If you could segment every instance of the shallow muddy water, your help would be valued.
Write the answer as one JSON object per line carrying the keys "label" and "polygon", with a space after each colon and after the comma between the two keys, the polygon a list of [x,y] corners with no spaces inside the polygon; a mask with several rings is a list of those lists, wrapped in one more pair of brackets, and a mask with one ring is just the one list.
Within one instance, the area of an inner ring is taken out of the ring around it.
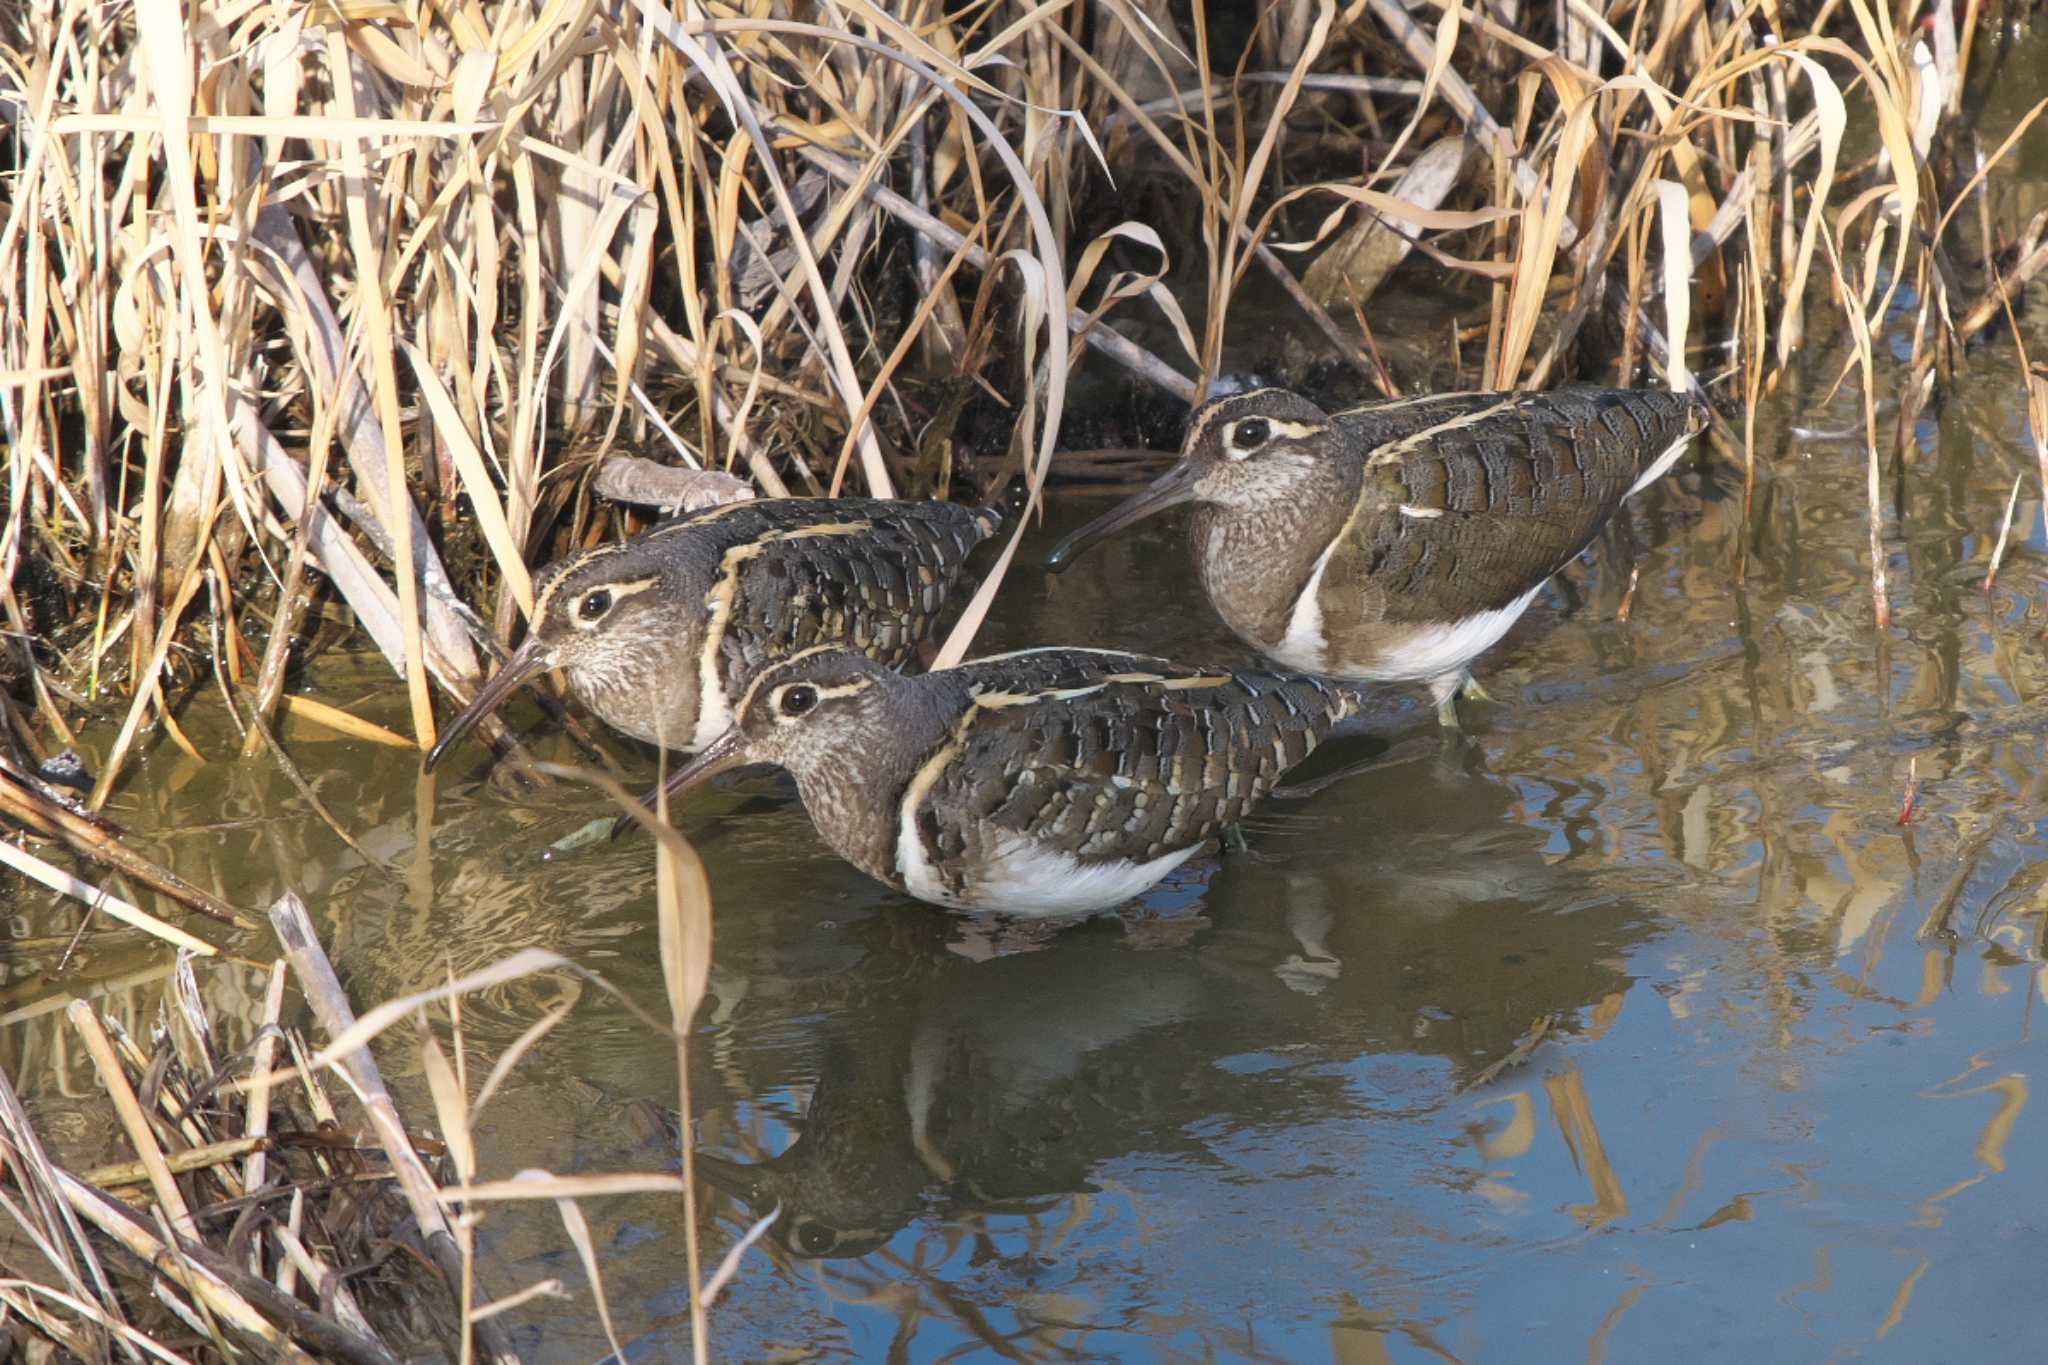
{"label": "shallow muddy water", "polygon": [[[1197,859],[1132,912],[1054,931],[961,920],[883,890],[824,851],[784,781],[746,774],[678,814],[710,867],[717,959],[692,1051],[696,1142],[715,1185],[703,1222],[713,1261],[760,1211],[783,1209],[712,1314],[720,1358],[1155,1358],[1530,1361],[2028,1359],[2048,1323],[2038,1282],[2048,1211],[2035,1067],[2048,1067],[2048,856],[2043,823],[2048,555],[2010,338],[1982,343],[1885,485],[1894,625],[1872,627],[1860,447],[1790,435],[1857,420],[1855,389],[1822,401],[1843,352],[1825,344],[1761,416],[1757,551],[1737,581],[1741,473],[1721,456],[1663,481],[1543,597],[1479,673],[1501,704],[1476,708],[1469,740],[1444,743],[1417,692],[1389,689],[1378,768],[1261,814],[1243,851]],[[518,799],[479,784],[476,746],[428,785],[409,757],[288,728],[287,744],[339,818],[389,871],[364,866],[267,762],[194,764],[165,745],[135,770],[115,811],[153,853],[244,907],[302,891],[359,1007],[535,944],[561,950],[658,1011],[651,849],[643,838],[540,855],[607,809],[590,791]],[[574,1005],[480,1117],[483,1174],[659,1169],[673,1152],[652,1114],[675,1104],[674,1052],[602,992],[544,977],[471,1000],[464,1013],[473,1067],[485,1067],[550,1005]],[[1104,504],[1066,496],[1021,563],[981,647],[1112,643],[1199,658],[1240,657],[1195,591],[1177,519],[1143,525],[1053,580],[1035,565],[1055,537]],[[125,936],[92,937],[52,983],[71,912],[21,895],[13,907],[0,1058],[61,1134],[67,1097],[92,1087],[48,1000],[72,989],[147,1027],[165,965]],[[632,1359],[686,1358],[689,1334],[679,1207],[655,1196],[588,1201],[612,1310]],[[575,1300],[513,1316],[531,1359],[594,1360],[607,1350],[576,1258],[551,1211],[498,1207],[483,1224],[484,1268],[496,1293],[559,1275]],[[405,699],[377,661],[326,665],[319,695],[403,729]],[[201,969],[230,1038],[257,1010],[259,974],[234,964]],[[2007,490],[2028,472],[1997,590],[1980,590]],[[409,1041],[383,1050],[416,1124],[430,1115]],[[233,747],[201,701],[186,725],[216,755]],[[2032,355],[2048,354],[2040,309],[2022,319]],[[1919,783],[1912,822],[1898,819],[1910,771]]]}

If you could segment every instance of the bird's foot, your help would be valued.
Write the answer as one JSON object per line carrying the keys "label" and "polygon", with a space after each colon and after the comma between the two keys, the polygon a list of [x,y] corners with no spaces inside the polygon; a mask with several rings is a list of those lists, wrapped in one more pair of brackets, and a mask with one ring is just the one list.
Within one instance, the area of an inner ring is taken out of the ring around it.
{"label": "bird's foot", "polygon": [[1493,704],[1497,700],[1468,674],[1438,698],[1437,713],[1440,724],[1447,730],[1462,730],[1463,726],[1458,709],[1459,700],[1463,700]]}

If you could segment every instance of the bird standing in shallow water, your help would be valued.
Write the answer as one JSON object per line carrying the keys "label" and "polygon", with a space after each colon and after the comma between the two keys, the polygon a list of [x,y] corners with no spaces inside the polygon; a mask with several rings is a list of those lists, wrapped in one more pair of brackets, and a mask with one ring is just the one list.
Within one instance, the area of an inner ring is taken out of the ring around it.
{"label": "bird standing in shallow water", "polygon": [[1342,722],[1357,714],[1363,699],[1353,686],[1303,676],[1247,670],[1189,668],[1147,656],[1055,647],[990,657],[922,676],[901,677],[860,654],[826,647],[795,655],[760,672],[736,707],[733,726],[669,781],[676,794],[741,763],[772,762],[793,773],[807,811],[826,842],[850,863],[896,889],[947,908],[1041,916],[1080,914],[1116,906],[1156,884],[1225,827],[1239,821]]}
{"label": "bird standing in shallow water", "polygon": [[1471,687],[1470,664],[1504,635],[1546,580],[1585,548],[1624,500],[1664,474],[1708,421],[1703,399],[1659,390],[1568,389],[1545,393],[1464,393],[1377,402],[1329,414],[1298,393],[1268,388],[1212,400],[1193,414],[1181,460],[1146,489],[1067,537],[1050,556],[1057,572],[1094,541],[1166,507],[1194,502],[1190,533],[1200,583],[1225,623],[1242,639],[1286,666],[1347,679],[1427,681],[1444,725],[1458,725],[1454,697]]}
{"label": "bird standing in shallow water", "polygon": [[552,668],[565,670],[572,692],[616,730],[671,749],[694,752],[726,729],[733,700],[760,667],[822,643],[862,650],[887,665],[901,664],[930,632],[970,552],[999,526],[999,514],[944,502],[847,499],[759,499],[711,507],[661,524],[633,539],[559,559],[538,578],[530,635],[449,726],[427,760],[429,770],[524,681]]}

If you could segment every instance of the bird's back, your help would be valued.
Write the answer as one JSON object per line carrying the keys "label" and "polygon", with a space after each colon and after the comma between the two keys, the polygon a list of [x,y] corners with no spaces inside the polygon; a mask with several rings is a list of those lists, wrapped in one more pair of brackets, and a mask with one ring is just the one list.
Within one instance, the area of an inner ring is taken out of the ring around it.
{"label": "bird's back", "polygon": [[688,535],[701,546],[691,554],[693,572],[701,575],[708,628],[716,633],[729,682],[814,645],[840,642],[891,666],[899,665],[932,630],[969,555],[1001,522],[996,512],[943,502],[866,499],[772,499],[728,505],[662,525],[648,535]]}
{"label": "bird's back", "polygon": [[1370,405],[1338,415],[1350,438],[1345,446],[1365,464],[1365,481],[1345,533],[1320,583],[1326,607],[1390,623],[1450,620],[1509,607],[1580,553],[1627,496],[1665,470],[1706,421],[1705,405],[1692,396],[1656,391],[1569,388],[1545,393],[1474,393]]}
{"label": "bird's back", "polygon": [[[967,697],[948,743],[928,761],[913,809],[919,836],[941,856],[970,850],[977,837],[1025,836],[1084,864],[1152,859],[1193,845],[1239,819],[1361,703],[1358,691],[1343,684],[1297,674],[1225,669],[1192,669],[1141,655],[1072,650],[1043,650],[962,665]],[[946,674],[919,681],[936,686]]]}

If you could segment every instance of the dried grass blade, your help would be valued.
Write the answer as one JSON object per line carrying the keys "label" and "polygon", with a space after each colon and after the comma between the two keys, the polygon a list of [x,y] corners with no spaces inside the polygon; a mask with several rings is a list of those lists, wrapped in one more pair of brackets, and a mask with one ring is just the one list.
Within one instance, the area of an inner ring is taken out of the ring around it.
{"label": "dried grass blade", "polygon": [[1689,195],[1684,184],[1662,179],[1655,184],[1663,243],[1664,292],[1668,349],[1667,380],[1674,392],[1688,392],[1695,384],[1684,357],[1689,326],[1693,269],[1690,247]]}
{"label": "dried grass blade", "polygon": [[459,410],[426,356],[416,347],[406,342],[403,347],[420,393],[433,416],[436,434],[453,458],[474,511],[475,518],[502,576],[524,613],[530,617],[533,609],[531,578],[509,524],[495,484]]}
{"label": "dried grass blade", "polygon": [[[565,957],[546,949],[529,948],[518,951],[497,962],[442,985],[387,1000],[354,1018],[310,1059],[315,1068],[333,1067],[342,1056],[359,1050],[394,1024],[424,1006],[456,995],[485,989],[540,972],[573,968],[573,964]],[[273,906],[273,920],[279,912]]]}
{"label": "dried grass blade", "polygon": [[[359,143],[344,142],[341,149],[343,198],[346,204],[356,267],[358,318],[367,333],[372,369],[371,389],[381,433],[385,465],[387,526],[395,547],[393,558],[404,650],[406,682],[415,737],[422,752],[432,748],[437,734],[425,667],[418,569],[413,551],[414,513],[408,493],[390,311],[383,278],[381,239],[373,228],[372,199],[376,191]],[[333,96],[346,116],[355,116],[355,77],[345,33],[338,28],[328,31],[326,49]]]}
{"label": "dried grass blade", "polygon": [[[1533,195],[1523,218],[1510,293],[1502,348],[1491,386],[1504,390],[1516,387],[1548,293],[1552,267],[1563,241],[1567,212],[1578,170],[1592,138],[1596,96],[1579,96],[1570,109],[1554,155],[1550,181],[1539,205]],[[1572,93],[1560,85],[1559,99],[1572,99]]]}
{"label": "dried grass blade", "polygon": [[1815,103],[1821,161],[1810,188],[1811,200],[1801,232],[1795,262],[1783,289],[1784,308],[1778,326],[1777,365],[1783,369],[1803,336],[1803,299],[1817,237],[1823,226],[1823,213],[1836,171],[1838,155],[1847,124],[1847,110],[1838,86],[1824,68],[1801,52],[1787,48],[1787,57],[1806,75]]}
{"label": "dried grass blade", "polygon": [[231,438],[227,396],[232,386],[226,346],[213,305],[216,295],[209,281],[204,243],[208,235],[198,205],[198,186],[205,179],[192,160],[190,123],[193,106],[191,64],[181,7],[176,0],[137,0],[134,11],[139,50],[157,113],[152,131],[158,132],[175,224],[172,245],[181,278],[180,299],[195,329],[201,376],[200,456],[218,462],[207,481],[224,477],[236,511],[252,539],[258,536],[256,515],[245,492]]}
{"label": "dried grass blade", "polygon": [[475,1309],[471,1314],[471,1322],[480,1322],[523,1305],[536,1298],[545,1297],[566,1300],[570,1297],[559,1279],[550,1278],[535,1283]]}
{"label": "dried grass blade", "polygon": [[[558,1213],[583,1265],[606,1337],[614,1360],[624,1362],[627,1357],[617,1337],[599,1264],[587,1221],[575,1199],[558,1198],[555,1202]],[[531,1174],[546,1180],[547,1172],[533,1171],[519,1174]]]}
{"label": "dried grass blade", "polygon": [[339,708],[300,694],[283,694],[279,700],[286,710],[299,719],[350,737],[383,746],[411,751],[417,751],[416,741]]}
{"label": "dried grass blade", "polygon": [[721,1291],[737,1272],[746,1251],[756,1244],[780,1217],[782,1211],[779,1205],[749,1226],[748,1230],[727,1252],[705,1287],[703,1296],[707,1308],[713,1304]]}

